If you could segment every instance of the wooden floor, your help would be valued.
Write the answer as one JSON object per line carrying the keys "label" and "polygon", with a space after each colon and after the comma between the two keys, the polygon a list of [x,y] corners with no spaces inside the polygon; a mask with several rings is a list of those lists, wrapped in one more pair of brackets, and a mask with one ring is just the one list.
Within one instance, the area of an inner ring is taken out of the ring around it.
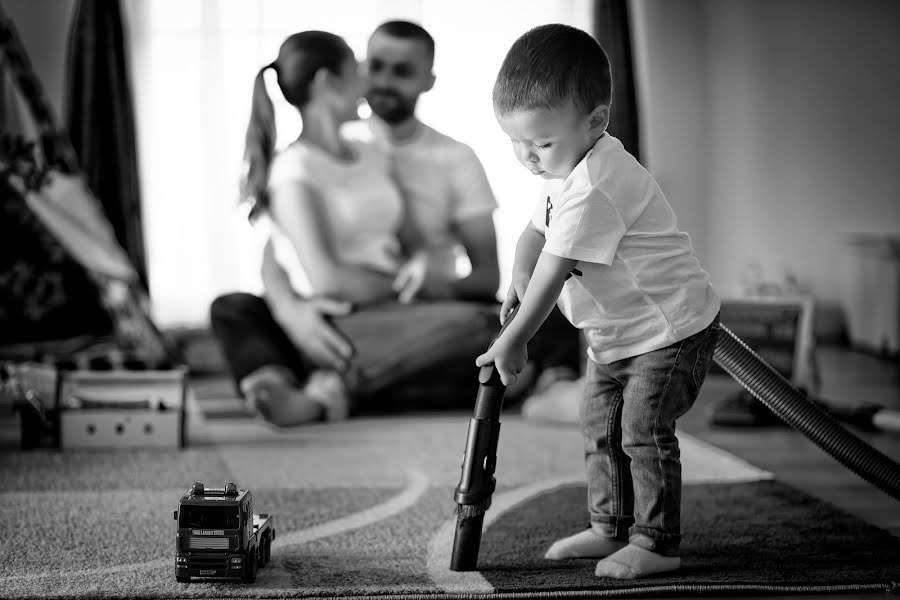
{"label": "wooden floor", "polygon": [[[772,426],[748,429],[716,428],[708,425],[708,412],[719,391],[724,395],[737,388],[737,383],[725,376],[712,376],[707,380],[704,393],[695,406],[679,423],[682,429],[775,474],[777,479],[805,491],[900,537],[900,502],[870,484],[846,468],[799,433],[785,426]],[[877,404],[900,412],[900,362],[839,348],[828,347],[817,350],[823,381],[821,396],[836,405],[852,406],[865,402]],[[867,432],[848,425],[849,430],[895,461],[900,462],[900,432]],[[840,594],[826,596],[835,600],[859,599],[860,594]],[[741,596],[746,599],[761,598],[785,598],[789,596]],[[864,594],[863,597],[878,598],[880,594]],[[704,594],[703,598],[718,598]]]}

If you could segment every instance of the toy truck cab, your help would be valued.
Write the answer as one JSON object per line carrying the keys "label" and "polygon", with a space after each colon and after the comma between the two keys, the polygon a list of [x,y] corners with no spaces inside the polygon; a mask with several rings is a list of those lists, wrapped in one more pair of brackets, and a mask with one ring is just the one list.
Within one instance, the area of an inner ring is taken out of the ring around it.
{"label": "toy truck cab", "polygon": [[249,490],[238,490],[235,483],[228,483],[222,488],[207,488],[200,482],[196,482],[181,498],[174,517],[177,522],[176,533],[176,581],[189,582],[191,578],[218,579],[238,578],[247,583],[255,582],[257,569],[263,567],[270,559],[271,544],[275,537],[275,530],[272,517],[267,514],[254,514],[252,494]]}

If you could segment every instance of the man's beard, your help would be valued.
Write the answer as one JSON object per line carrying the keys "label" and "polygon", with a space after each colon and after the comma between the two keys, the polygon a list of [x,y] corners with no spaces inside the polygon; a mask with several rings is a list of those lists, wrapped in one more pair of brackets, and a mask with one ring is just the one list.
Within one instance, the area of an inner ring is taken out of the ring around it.
{"label": "man's beard", "polygon": [[373,113],[387,123],[392,124],[400,123],[409,119],[414,115],[417,98],[409,99],[390,89],[373,89],[366,95],[366,99]]}

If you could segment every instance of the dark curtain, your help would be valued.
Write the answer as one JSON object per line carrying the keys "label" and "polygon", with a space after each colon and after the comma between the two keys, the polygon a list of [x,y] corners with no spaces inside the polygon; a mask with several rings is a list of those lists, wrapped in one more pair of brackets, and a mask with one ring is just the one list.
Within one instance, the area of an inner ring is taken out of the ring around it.
{"label": "dark curtain", "polygon": [[146,290],[147,287],[146,259],[142,227],[134,112],[130,88],[119,0],[79,0],[70,31],[67,82],[67,124],[72,144],[91,190],[99,199],[120,243],[133,263]]}
{"label": "dark curtain", "polygon": [[613,99],[608,130],[612,135],[621,140],[626,150],[640,161],[639,132],[639,118],[635,90],[630,27],[627,0],[596,0],[594,6],[594,35],[606,51],[611,62],[613,87]]}
{"label": "dark curtain", "polygon": [[[36,344],[55,340],[109,335],[113,328],[112,320],[103,308],[98,290],[83,267],[72,258],[29,208],[24,195],[5,176],[0,176],[0,288],[0,356],[10,359],[33,360],[32,348],[21,347],[17,355],[7,344]],[[9,108],[13,117],[0,121],[0,172],[9,169],[23,177],[26,189],[39,189],[48,168],[71,172],[77,170],[77,162],[55,119],[50,103],[34,71],[15,26],[0,6],[0,92],[10,103],[0,108]]]}

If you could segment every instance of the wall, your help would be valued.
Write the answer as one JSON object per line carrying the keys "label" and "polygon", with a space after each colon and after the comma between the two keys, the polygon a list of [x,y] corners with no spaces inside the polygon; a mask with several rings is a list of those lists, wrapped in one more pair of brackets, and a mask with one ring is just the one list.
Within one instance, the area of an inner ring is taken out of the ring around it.
{"label": "wall", "polygon": [[791,272],[824,303],[840,302],[849,283],[845,260],[849,253],[844,241],[848,232],[900,232],[900,110],[900,71],[895,67],[900,48],[900,2],[870,0],[852,4],[836,0],[691,0],[674,3],[663,0],[634,0],[634,13],[644,30],[639,48],[649,72],[645,98],[650,129],[650,165],[686,225],[696,226],[702,257],[719,288],[726,294],[738,293],[749,263],[759,261],[766,276],[776,280]]}
{"label": "wall", "polygon": [[696,253],[705,264],[709,250],[708,238],[706,157],[703,151],[707,134],[706,119],[706,74],[704,65],[706,53],[705,29],[702,20],[702,0],[681,0],[677,2],[640,1],[631,3],[630,17],[632,25],[636,83],[639,104],[642,162],[652,173],[664,191],[678,218],[679,226],[689,233]]}
{"label": "wall", "polygon": [[64,108],[65,70],[69,29],[76,2],[67,0],[0,0],[0,6],[13,22],[25,47],[34,69],[42,83],[59,122],[64,122]]}

